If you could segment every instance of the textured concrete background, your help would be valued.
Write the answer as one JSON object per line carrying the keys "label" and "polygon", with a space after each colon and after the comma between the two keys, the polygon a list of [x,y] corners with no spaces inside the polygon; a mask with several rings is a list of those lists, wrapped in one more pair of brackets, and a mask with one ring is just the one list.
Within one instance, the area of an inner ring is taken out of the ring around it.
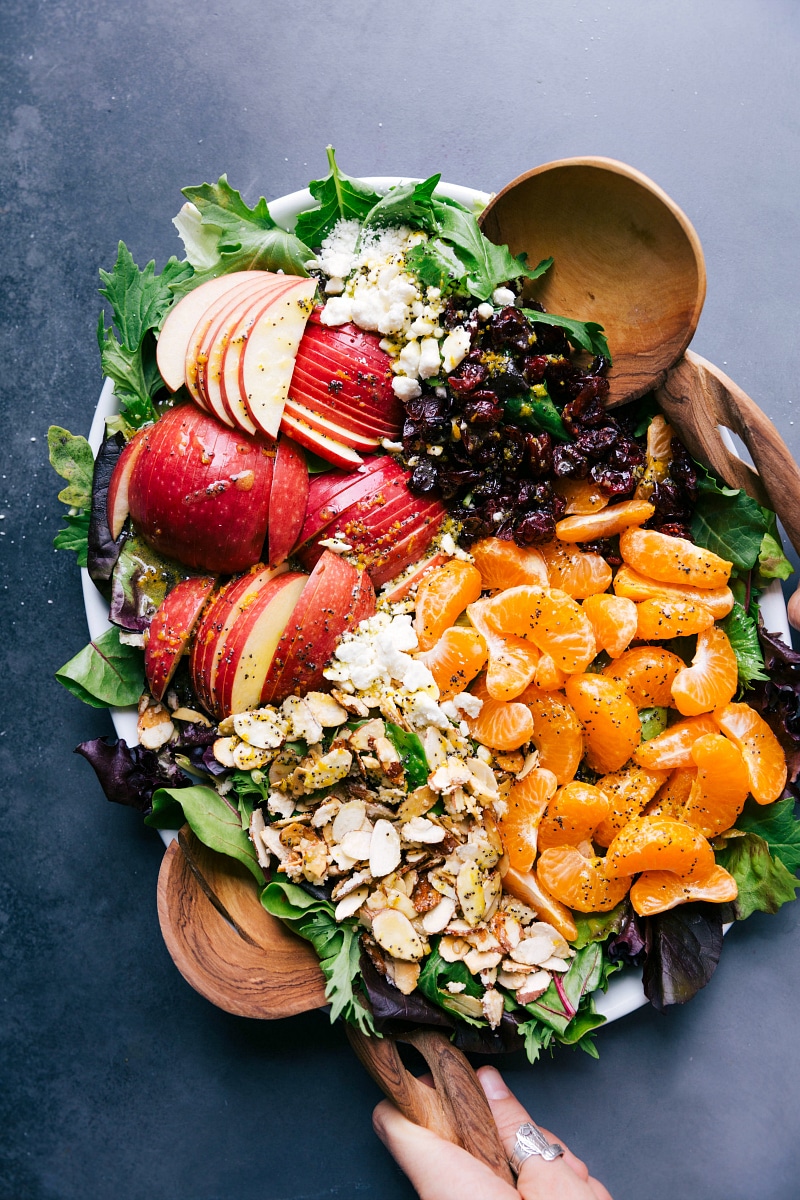
{"label": "textured concrete background", "polygon": [[[121,237],[139,262],[162,261],[179,247],[171,223],[183,186],[227,174],[249,200],[291,192],[324,171],[324,145],[331,141],[349,174],[429,174],[491,190],[547,159],[583,153],[617,156],[649,174],[681,204],[698,229],[707,257],[709,294],[693,347],[729,372],[775,419],[796,455],[797,293],[800,10],[794,0],[644,0],[367,3],[146,0],[118,6],[91,0],[5,0],[0,8],[2,164],[0,294],[3,419],[0,542],[3,557],[2,766],[0,1189],[2,1200],[320,1200],[324,1197],[408,1198],[410,1190],[370,1131],[370,1112],[378,1096],[337,1030],[315,1015],[270,1025],[251,1023],[217,1012],[182,983],[159,937],[154,898],[162,843],[131,813],[106,804],[87,765],[70,754],[77,741],[111,731],[110,720],[59,690],[52,672],[87,640],[78,577],[71,557],[50,548],[61,515],[44,439],[51,421],[86,433],[101,384],[95,340],[98,265],[111,266]],[[511,1081],[532,1111],[589,1161],[617,1200],[791,1199],[798,1194],[798,908],[790,905],[774,918],[756,917],[730,935],[714,982],[685,1009],[662,1016],[646,1009],[599,1033],[600,1062],[565,1051],[532,1069],[516,1058],[507,1064]]]}

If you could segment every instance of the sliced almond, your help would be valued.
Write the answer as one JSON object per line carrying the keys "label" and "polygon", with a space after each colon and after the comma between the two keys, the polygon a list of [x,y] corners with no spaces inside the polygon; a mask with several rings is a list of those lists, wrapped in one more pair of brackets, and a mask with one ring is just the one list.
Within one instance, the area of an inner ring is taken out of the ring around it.
{"label": "sliced almond", "polygon": [[426,933],[431,934],[440,933],[447,925],[455,910],[455,901],[449,897],[443,897],[434,907],[425,912],[422,918],[422,924]]}
{"label": "sliced almond", "polygon": [[275,710],[261,709],[234,715],[233,720],[234,729],[240,738],[252,746],[261,749],[278,749],[286,739],[288,731],[288,724]]}
{"label": "sliced almond", "polygon": [[345,854],[357,861],[365,861],[370,858],[372,835],[370,830],[359,829],[350,832],[341,840],[341,848]]}
{"label": "sliced almond", "polygon": [[463,961],[473,975],[498,966],[502,959],[502,953],[499,951],[480,951],[473,948],[468,952]]}
{"label": "sliced almond", "polygon": [[551,977],[546,971],[540,970],[530,974],[526,977],[522,986],[516,993],[517,1001],[522,1004],[532,1003],[540,998],[550,985]]}
{"label": "sliced almond", "polygon": [[314,717],[319,724],[325,728],[334,728],[345,723],[348,715],[347,710],[332,696],[324,692],[314,691],[306,694],[304,698]]}
{"label": "sliced almond", "polygon": [[447,962],[453,963],[458,961],[462,961],[471,950],[471,946],[465,939],[446,935],[440,939],[438,946],[438,951],[441,957]]}
{"label": "sliced almond", "polygon": [[195,724],[198,723],[207,727],[211,727],[211,722],[207,716],[202,713],[187,707],[179,707],[172,712],[173,719]]}
{"label": "sliced almond", "polygon": [[502,994],[493,988],[486,990],[482,998],[482,1011],[492,1029],[496,1029],[500,1024],[504,1010],[504,1003]]}
{"label": "sliced almond", "polygon": [[338,903],[335,910],[335,917],[336,921],[341,921],[354,915],[362,905],[366,899],[368,894],[368,886],[362,886],[353,889],[344,897]]}
{"label": "sliced almond", "polygon": [[379,945],[393,957],[406,961],[421,960],[425,953],[425,944],[413,927],[410,920],[402,913],[396,909],[387,908],[377,913],[372,920],[372,933]]}
{"label": "sliced almond", "polygon": [[214,756],[222,766],[232,769],[236,769],[236,762],[233,756],[233,751],[235,747],[239,742],[239,738],[235,735],[216,739],[213,745],[213,750]]}
{"label": "sliced almond", "polygon": [[354,874],[339,882],[332,890],[332,899],[338,900],[346,896],[354,890],[367,883],[371,880],[371,876],[368,870],[364,870]]}
{"label": "sliced almond", "polygon": [[461,868],[456,879],[456,891],[459,903],[464,917],[471,926],[475,926],[483,919],[486,909],[486,903],[483,887],[483,881],[481,873],[475,864],[467,861]]}
{"label": "sliced almond", "polygon": [[256,770],[262,768],[270,761],[271,755],[270,751],[253,746],[244,741],[238,741],[233,750],[232,756],[238,769],[244,771]]}
{"label": "sliced almond", "polygon": [[530,966],[540,966],[544,961],[552,956],[552,945],[549,938],[540,936],[524,937],[516,947],[511,950],[511,958],[516,962]]}
{"label": "sliced almond", "polygon": [[369,708],[363,701],[339,689],[334,689],[330,692],[334,699],[349,713],[360,718],[367,718],[369,715]]}
{"label": "sliced almond", "polygon": [[310,792],[333,786],[348,775],[352,764],[352,753],[342,746],[334,747],[308,767],[304,766],[300,767],[294,772],[294,776],[307,792]]}
{"label": "sliced almond", "polygon": [[555,956],[547,959],[539,965],[543,968],[552,972],[562,973],[568,971],[571,965],[570,962]]}
{"label": "sliced almond", "polygon": [[397,811],[396,818],[399,822],[406,822],[426,813],[437,803],[437,797],[427,785],[422,785],[410,793],[403,801]]}
{"label": "sliced almond", "polygon": [[430,772],[446,765],[450,747],[442,732],[432,725],[426,729],[423,741],[423,745]]}
{"label": "sliced almond", "polygon": [[390,956],[386,961],[387,973],[389,978],[402,994],[409,995],[416,989],[421,969],[419,962],[404,961]]}
{"label": "sliced almond", "polygon": [[372,749],[374,740],[379,737],[385,737],[385,722],[378,718],[371,719],[351,733],[349,740],[351,746],[357,751],[367,751]]}
{"label": "sliced almond", "polygon": [[303,739],[310,745],[315,745],[321,741],[323,733],[323,728],[305,699],[297,696],[290,696],[282,703],[281,712],[289,726],[289,737]]}
{"label": "sliced almond", "polygon": [[360,800],[351,800],[341,806],[333,822],[333,836],[335,841],[341,842],[348,833],[359,830],[363,827],[366,816],[366,804]]}
{"label": "sliced almond", "polygon": [[381,819],[376,822],[372,834],[369,853],[370,870],[375,878],[381,878],[395,871],[401,860],[401,845],[400,836],[394,825],[385,819]]}
{"label": "sliced almond", "polygon": [[402,825],[400,832],[403,839],[407,842],[413,844],[437,844],[443,841],[445,837],[445,831],[442,826],[425,817],[421,816],[413,818]]}
{"label": "sliced almond", "polygon": [[465,994],[460,995],[452,995],[448,1001],[448,1007],[452,1010],[475,1019],[479,1019],[485,1015],[483,1009],[481,1000],[476,997]]}

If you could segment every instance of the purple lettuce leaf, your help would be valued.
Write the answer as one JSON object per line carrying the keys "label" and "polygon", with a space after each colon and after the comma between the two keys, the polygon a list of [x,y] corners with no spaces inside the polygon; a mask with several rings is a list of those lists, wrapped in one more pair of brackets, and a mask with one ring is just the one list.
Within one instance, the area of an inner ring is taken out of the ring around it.
{"label": "purple lettuce leaf", "polygon": [[[786,755],[790,785],[794,785],[800,771],[800,655],[784,642],[780,635],[766,631],[759,613],[758,624],[758,633],[766,668],[770,676],[769,682],[757,683],[747,698],[749,703],[764,719],[775,734]],[[790,790],[796,792],[797,787]]]}
{"label": "purple lettuce leaf", "polygon": [[112,474],[126,442],[120,432],[104,439],[95,460],[88,536],[87,565],[90,577],[98,585],[109,581],[118,558],[124,535],[116,541],[112,536],[107,517],[107,498]]}
{"label": "purple lettuce leaf", "polygon": [[94,768],[101,786],[108,800],[133,808],[144,815],[151,811],[153,793],[164,786],[176,788],[191,786],[193,782],[172,760],[171,753],[161,753],[138,746],[129,747],[123,738],[111,745],[106,738],[97,738],[80,744],[74,751],[85,758]]}
{"label": "purple lettuce leaf", "polygon": [[647,955],[644,965],[643,980],[645,994],[656,1009],[662,1011],[670,1005],[685,1003],[710,981],[719,960],[722,944],[722,916],[717,905],[693,903],[684,905],[648,919],[645,923]]}
{"label": "purple lettuce leaf", "polygon": [[630,906],[623,917],[619,931],[608,943],[606,947],[606,953],[609,960],[614,963],[622,963],[627,966],[640,966],[643,962],[646,955],[646,942],[636,914]]}

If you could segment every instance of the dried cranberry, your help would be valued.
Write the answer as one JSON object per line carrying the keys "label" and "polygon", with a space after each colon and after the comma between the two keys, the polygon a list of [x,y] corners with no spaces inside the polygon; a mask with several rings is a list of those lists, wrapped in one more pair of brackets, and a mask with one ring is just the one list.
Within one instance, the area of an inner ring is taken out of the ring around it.
{"label": "dried cranberry", "polygon": [[671,443],[671,453],[670,474],[673,479],[680,484],[686,493],[689,500],[693,503],[697,500],[697,473],[694,463],[682,442],[677,438],[672,438]]}
{"label": "dried cranberry", "polygon": [[526,546],[549,541],[555,536],[555,519],[553,513],[540,508],[540,510],[529,513],[517,521],[514,527],[514,541],[521,546]]}
{"label": "dried cranberry", "polygon": [[562,418],[566,427],[572,434],[577,436],[581,431],[606,425],[608,419],[606,412],[601,402],[596,396],[579,394],[576,398],[568,402],[563,409]]}
{"label": "dried cranberry", "polygon": [[529,471],[535,476],[539,477],[550,473],[553,468],[553,439],[549,433],[545,432],[537,435],[526,434],[526,447]]}
{"label": "dried cranberry", "polygon": [[487,323],[487,327],[492,345],[497,349],[509,347],[524,353],[528,350],[533,340],[532,335],[533,331],[530,323],[520,310],[512,306],[508,306],[493,314]]}
{"label": "dried cranberry", "polygon": [[632,470],[617,470],[603,463],[595,463],[589,473],[591,479],[607,497],[622,497],[633,492],[635,485],[635,480]]}
{"label": "dried cranberry", "polygon": [[563,330],[559,327],[534,321],[532,326],[534,337],[534,344],[541,353],[562,355],[567,357],[570,351],[568,340]]}
{"label": "dried cranberry", "polygon": [[473,392],[484,384],[488,376],[488,368],[480,362],[466,360],[462,362],[457,369],[448,376],[448,384],[452,392],[461,395]]}
{"label": "dried cranberry", "polygon": [[688,525],[681,523],[667,523],[657,527],[659,531],[670,536],[691,540],[691,534]]}
{"label": "dried cranberry", "polygon": [[599,539],[592,542],[579,543],[580,548],[587,553],[593,553],[600,554],[613,567],[617,567],[621,565],[623,560],[619,552],[617,539]]}
{"label": "dried cranberry", "polygon": [[522,365],[522,372],[529,386],[541,383],[545,377],[545,372],[548,365],[548,358],[544,355],[540,354],[530,356],[525,359]]}
{"label": "dried cranberry", "polygon": [[573,445],[568,443],[556,446],[553,452],[553,470],[557,477],[579,479],[588,476],[588,459]]}
{"label": "dried cranberry", "polygon": [[497,425],[502,418],[505,409],[494,392],[487,390],[472,393],[471,399],[464,405],[464,417],[471,425],[492,426]]}
{"label": "dried cranberry", "polygon": [[582,453],[593,459],[600,459],[616,445],[618,438],[618,430],[613,426],[608,426],[587,430],[579,435],[575,443]]}

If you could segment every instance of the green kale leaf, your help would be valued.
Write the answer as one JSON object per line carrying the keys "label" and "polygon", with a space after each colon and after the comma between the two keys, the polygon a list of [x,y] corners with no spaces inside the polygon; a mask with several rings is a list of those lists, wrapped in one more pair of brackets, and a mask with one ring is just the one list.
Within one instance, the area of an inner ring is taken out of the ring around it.
{"label": "green kale leaf", "polygon": [[185,788],[159,788],[153,795],[151,812],[145,819],[145,823],[155,828],[175,828],[182,823],[178,810],[201,842],[210,848],[237,860],[249,869],[259,884],[264,883],[264,874],[258,862],[255,850],[247,832],[243,827],[240,812],[213,788],[199,785]]}
{"label": "green kale leaf", "polygon": [[393,225],[403,225],[433,233],[437,232],[439,227],[433,201],[433,193],[440,179],[440,175],[436,174],[421,182],[411,182],[395,186],[373,206],[364,220],[364,229]]}
{"label": "green kale leaf", "polygon": [[[596,356],[601,356],[607,359],[610,364],[612,360],[603,325],[593,321],[584,322],[550,313],[523,309],[524,314],[532,322],[563,328],[571,343]],[[553,259],[546,260],[548,267]]]}
{"label": "green kale leaf", "polygon": [[[311,181],[309,187],[312,195],[319,203],[319,207],[301,214],[298,218],[296,226],[296,236],[309,246],[318,247],[340,219],[351,219],[363,221],[381,200],[381,196],[361,180],[350,177],[341,172],[336,162],[334,148],[329,145],[326,150],[330,171],[323,179]],[[313,257],[309,252],[305,258]]]}
{"label": "green kale leaf", "polygon": [[738,672],[739,686],[744,689],[751,687],[754,683],[767,680],[763,656],[758,638],[756,621],[748,615],[743,606],[737,600],[730,613],[718,623],[726,634],[736,657]]}
{"label": "green kale leaf", "polygon": [[724,848],[716,851],[716,859],[736,880],[739,891],[732,907],[737,920],[744,920],[756,911],[775,913],[785,903],[795,899],[796,888],[800,888],[800,881],[790,871],[780,858],[772,856],[767,841],[756,833],[746,832],[740,837],[730,837]]}
{"label": "green kale leaf", "polygon": [[759,505],[741,489],[734,489],[722,484],[700,465],[696,463],[699,495],[691,525],[692,538],[694,542],[733,563],[736,568],[746,571],[751,569],[758,559],[767,525]]}
{"label": "green kale leaf", "polygon": [[781,860],[790,872],[795,873],[800,869],[800,820],[796,819],[794,799],[787,797],[765,807],[749,801],[736,823],[737,830],[754,833],[765,840],[772,855]]}
{"label": "green kale leaf", "polygon": [[273,881],[265,887],[260,898],[266,910],[283,921],[298,935],[311,942],[320,960],[320,965],[326,980],[326,998],[331,1002],[331,1022],[341,1016],[365,1033],[376,1035],[371,1013],[361,1002],[359,997],[362,991],[359,963],[360,953],[358,928],[354,922],[336,922],[333,905],[328,901],[314,898],[297,885],[281,881]]}
{"label": "green kale leaf", "polygon": [[88,537],[90,518],[90,513],[86,511],[75,514],[67,513],[64,517],[67,526],[59,530],[53,541],[54,549],[72,550],[76,555],[78,567],[86,567],[88,562]]}
{"label": "green kale leaf", "polygon": [[188,280],[180,281],[174,292],[190,290],[206,279],[235,271],[261,269],[305,277],[309,274],[305,264],[313,257],[311,249],[300,237],[281,228],[271,217],[266,200],[262,197],[252,209],[245,203],[240,194],[228,184],[227,178],[224,174],[216,183],[184,188],[182,193],[199,210],[202,223],[217,230],[217,261],[207,268],[195,272]]}
{"label": "green kale leaf", "polygon": [[80,700],[96,708],[123,707],[137,703],[144,687],[144,670],[141,650],[121,643],[118,628],[112,627],[97,639],[91,642],[56,672],[56,679]]}
{"label": "green kale leaf", "polygon": [[83,436],[77,436],[58,426],[51,426],[48,430],[48,449],[51,466],[67,483],[57,497],[70,509],[65,515],[66,526],[57,533],[53,543],[55,548],[71,550],[76,553],[79,566],[87,566],[88,541],[94,460],[88,441]]}
{"label": "green kale leaf", "polygon": [[537,279],[552,265],[552,258],[545,259],[534,268],[528,267],[525,253],[516,256],[512,255],[507,246],[496,246],[485,237],[479,227],[476,217],[461,207],[439,201],[434,201],[434,211],[439,228],[438,239],[451,245],[466,268],[468,291],[480,300],[489,300],[494,289],[503,283],[520,278]]}

